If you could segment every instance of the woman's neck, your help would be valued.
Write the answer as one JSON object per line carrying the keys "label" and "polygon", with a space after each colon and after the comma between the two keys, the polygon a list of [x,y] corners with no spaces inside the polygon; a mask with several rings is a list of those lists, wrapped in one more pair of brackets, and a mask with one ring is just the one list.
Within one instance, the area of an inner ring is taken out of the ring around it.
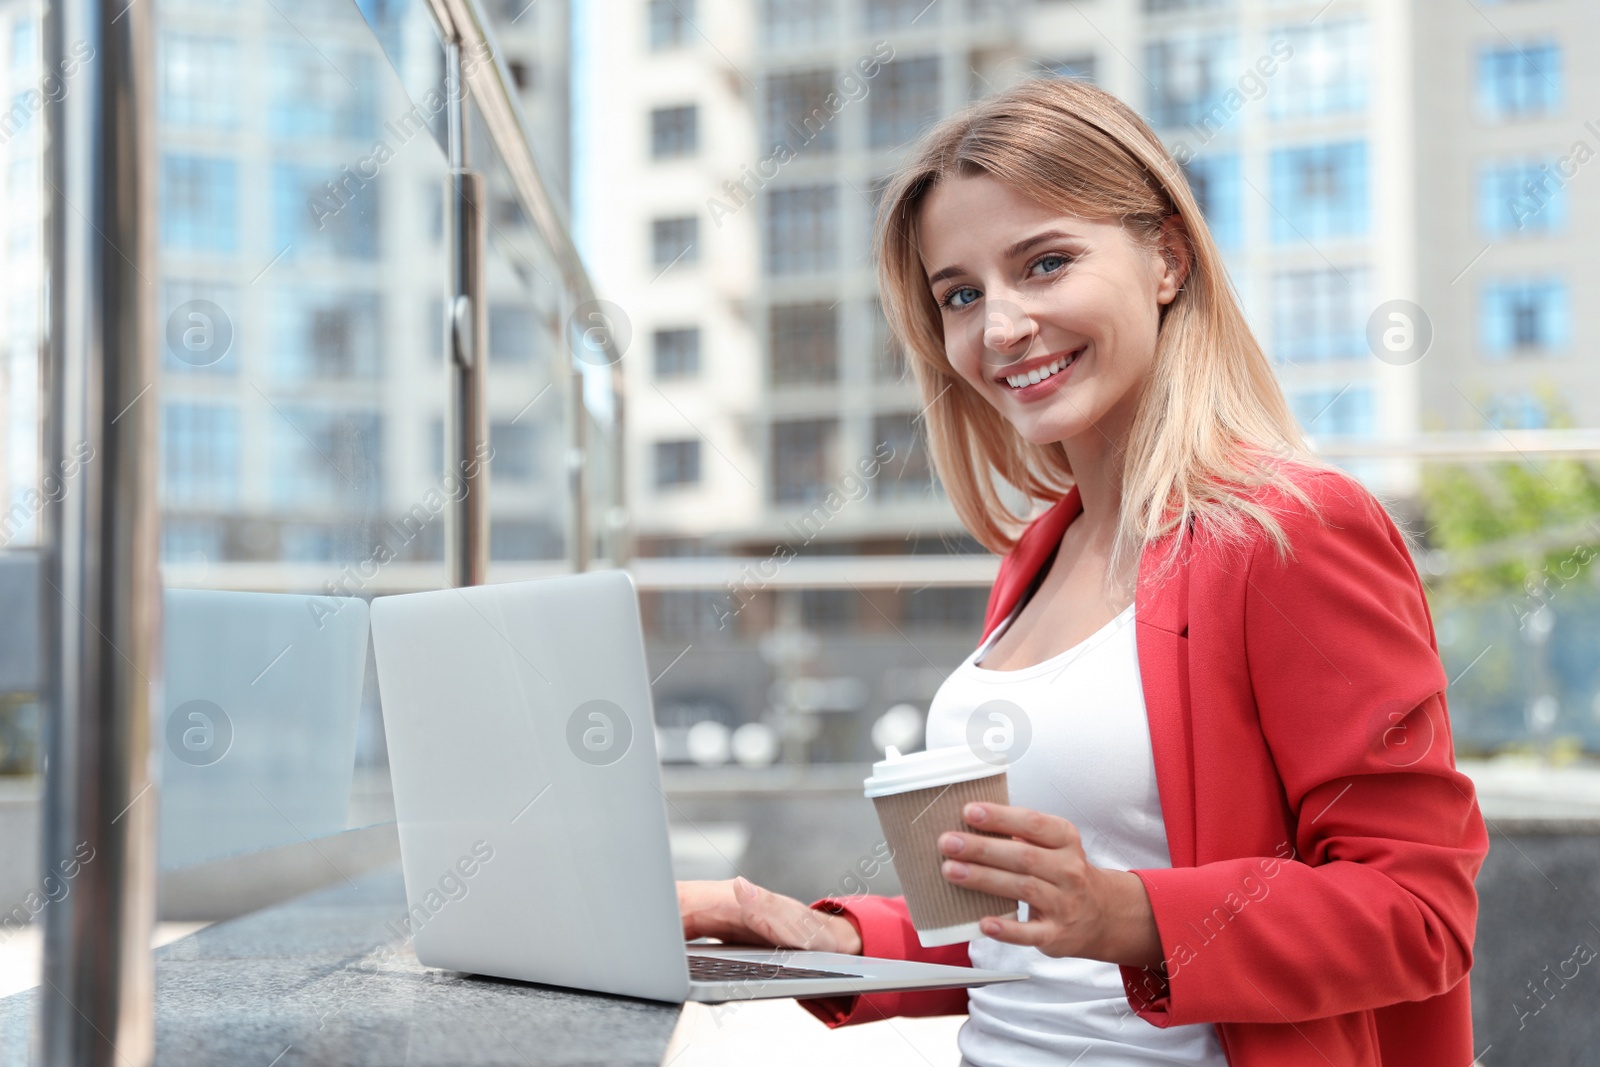
{"label": "woman's neck", "polygon": [[1093,540],[1112,536],[1119,523],[1121,505],[1122,473],[1128,438],[1127,427],[1104,421],[1062,443],[1080,496],[1082,513],[1077,521]]}

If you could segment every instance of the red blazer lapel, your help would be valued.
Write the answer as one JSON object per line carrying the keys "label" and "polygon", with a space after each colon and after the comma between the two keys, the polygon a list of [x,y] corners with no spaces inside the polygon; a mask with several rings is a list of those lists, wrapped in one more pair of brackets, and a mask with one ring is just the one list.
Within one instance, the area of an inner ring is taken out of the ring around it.
{"label": "red blazer lapel", "polygon": [[1186,536],[1178,558],[1166,569],[1164,563],[1171,546],[1170,539],[1148,547],[1142,552],[1135,596],[1136,641],[1158,787],[1172,866],[1194,867],[1196,860],[1192,726],[1188,666],[1189,567],[1191,542]]}
{"label": "red blazer lapel", "polygon": [[1082,509],[1078,488],[1073,487],[1062,499],[1028,525],[1015,547],[1004,559],[991,591],[983,629],[983,639],[1008,616],[1041,568],[1058,547],[1067,527]]}

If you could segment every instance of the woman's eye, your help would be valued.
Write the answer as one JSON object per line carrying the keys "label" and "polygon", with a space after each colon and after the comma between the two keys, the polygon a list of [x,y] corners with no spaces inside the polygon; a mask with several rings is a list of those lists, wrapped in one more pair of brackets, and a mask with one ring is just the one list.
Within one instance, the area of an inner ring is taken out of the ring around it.
{"label": "woman's eye", "polygon": [[1033,264],[1033,273],[1051,273],[1066,265],[1069,261],[1067,256],[1059,254],[1048,254],[1043,256]]}
{"label": "woman's eye", "polygon": [[944,303],[948,307],[963,307],[977,299],[978,294],[976,290],[970,287],[961,287],[954,290],[946,296]]}

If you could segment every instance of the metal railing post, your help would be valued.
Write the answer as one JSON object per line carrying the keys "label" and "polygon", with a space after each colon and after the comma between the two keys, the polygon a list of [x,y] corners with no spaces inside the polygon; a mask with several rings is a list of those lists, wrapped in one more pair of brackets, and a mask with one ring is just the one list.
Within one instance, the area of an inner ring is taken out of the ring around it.
{"label": "metal railing post", "polygon": [[44,64],[66,82],[65,94],[45,108],[48,136],[46,371],[47,408],[42,609],[45,640],[46,765],[41,848],[44,885],[66,887],[44,911],[43,976],[37,1030],[42,1061],[54,1067],[144,1067],[153,1057],[153,979],[149,940],[154,921],[156,796],[152,775],[152,709],[159,706],[160,610],[155,462],[158,408],[153,311],[155,290],[153,58],[149,4],[126,5],[118,0],[50,0],[45,21]]}
{"label": "metal railing post", "polygon": [[446,532],[446,550],[452,587],[481,584],[487,580],[489,552],[489,447],[486,410],[487,318],[483,285],[487,209],[485,176],[468,167],[467,88],[461,61],[461,42],[454,38],[446,44],[448,107],[448,161],[446,227],[451,250],[450,297],[446,322],[451,397],[446,422],[448,478],[460,480]]}

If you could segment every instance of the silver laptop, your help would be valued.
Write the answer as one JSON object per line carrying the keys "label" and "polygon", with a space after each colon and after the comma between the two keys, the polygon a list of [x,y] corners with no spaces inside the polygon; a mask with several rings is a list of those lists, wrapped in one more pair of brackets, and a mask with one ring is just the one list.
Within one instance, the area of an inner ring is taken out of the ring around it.
{"label": "silver laptop", "polygon": [[409,911],[402,923],[422,964],[453,970],[672,1002],[798,997],[976,985],[1022,979],[1025,975],[833,954],[685,943],[677,903],[637,599],[629,576],[613,572],[379,598],[372,603],[371,618]]}

